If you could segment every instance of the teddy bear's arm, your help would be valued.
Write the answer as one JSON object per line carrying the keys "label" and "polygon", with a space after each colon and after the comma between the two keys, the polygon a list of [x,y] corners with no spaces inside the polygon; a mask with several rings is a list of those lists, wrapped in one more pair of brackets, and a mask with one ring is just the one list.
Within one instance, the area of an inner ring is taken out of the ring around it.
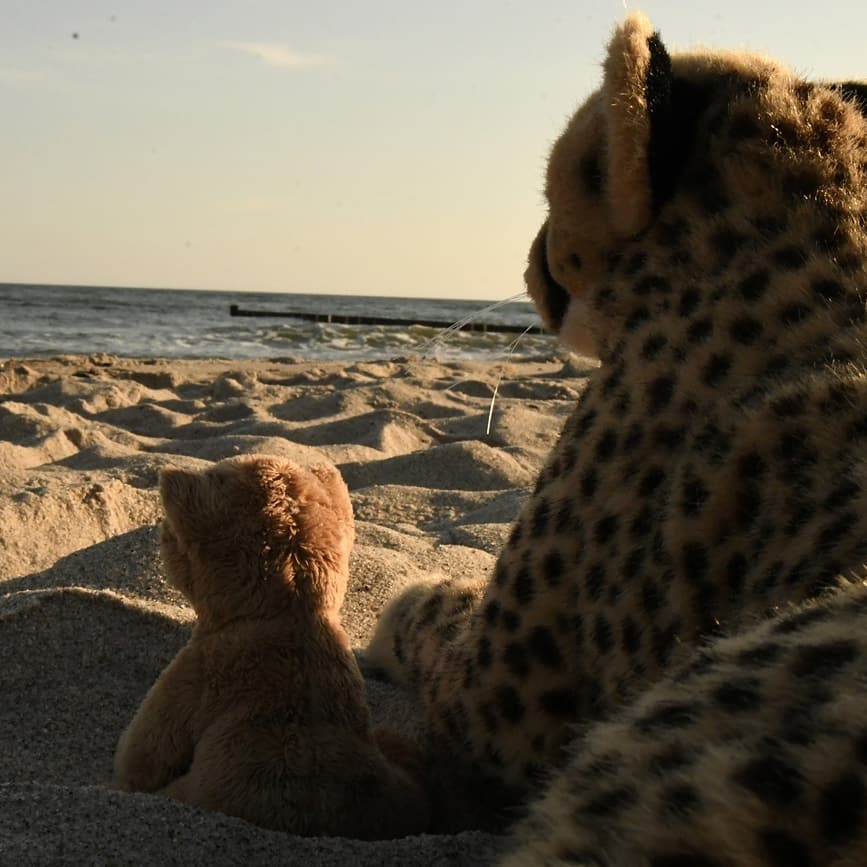
{"label": "teddy bear's arm", "polygon": [[192,773],[187,773],[182,776],[175,778],[167,785],[159,790],[160,795],[184,802],[194,803]]}
{"label": "teddy bear's arm", "polygon": [[121,789],[153,792],[186,773],[192,761],[195,743],[194,716],[200,701],[202,680],[198,675],[197,655],[186,647],[163,672],[148,693],[119,741],[114,760],[114,786]]}
{"label": "teddy bear's arm", "polygon": [[430,829],[431,812],[430,803],[422,785],[424,775],[422,755],[418,747],[400,733],[387,728],[378,728],[374,733],[375,741],[385,760],[380,781],[360,799],[358,819],[362,829],[360,836],[374,838],[391,838],[423,833]]}

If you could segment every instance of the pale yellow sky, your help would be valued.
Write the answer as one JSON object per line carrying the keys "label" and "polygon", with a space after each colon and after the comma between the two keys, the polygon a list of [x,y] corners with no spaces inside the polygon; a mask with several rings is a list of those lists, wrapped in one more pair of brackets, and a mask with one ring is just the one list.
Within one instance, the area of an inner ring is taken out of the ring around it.
{"label": "pale yellow sky", "polygon": [[[0,0],[0,97],[4,118],[0,155],[4,178],[0,226],[0,281],[272,291],[347,293],[497,299],[521,290],[526,249],[543,215],[542,176],[546,152],[573,107],[597,84],[599,61],[612,24],[624,13],[623,2],[444,0],[436,4],[394,0],[248,0],[242,3],[217,0]],[[766,50],[816,78],[867,77],[863,51],[867,7],[860,3],[800,4],[735,0],[725,5],[661,1],[642,4],[670,46],[705,44]]]}

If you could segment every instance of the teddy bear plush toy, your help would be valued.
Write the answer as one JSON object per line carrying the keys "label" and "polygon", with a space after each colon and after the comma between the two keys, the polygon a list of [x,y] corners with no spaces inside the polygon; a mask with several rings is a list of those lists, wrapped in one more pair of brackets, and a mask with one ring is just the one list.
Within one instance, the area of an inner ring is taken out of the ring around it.
{"label": "teddy bear plush toy", "polygon": [[226,459],[199,473],[168,467],[160,472],[160,492],[165,513],[161,534],[161,551],[168,579],[188,600],[198,616],[190,640],[156,681],[121,737],[115,754],[115,787],[155,793],[275,829],[307,835],[334,835],[369,839],[397,837],[424,831],[429,823],[429,804],[418,781],[420,762],[412,747],[393,732],[372,730],[361,674],[338,614],[347,587],[349,557],[354,538],[354,519],[346,485],[336,468],[322,464],[309,469],[266,455]]}

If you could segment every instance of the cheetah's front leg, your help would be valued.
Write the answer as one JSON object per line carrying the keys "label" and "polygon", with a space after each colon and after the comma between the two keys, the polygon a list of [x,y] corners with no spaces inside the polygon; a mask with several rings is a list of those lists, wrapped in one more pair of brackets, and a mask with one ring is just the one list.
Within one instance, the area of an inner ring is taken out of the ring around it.
{"label": "cheetah's front leg", "polygon": [[[567,738],[567,723],[575,716],[574,679],[564,664],[555,643],[544,626],[521,623],[518,613],[506,610],[499,597],[503,591],[496,578],[491,581],[475,582],[451,579],[413,585],[395,598],[383,612],[365,655],[365,662],[411,688],[435,740],[445,741],[449,756],[494,775],[510,785],[524,787],[535,781],[540,768],[562,763],[561,749]],[[503,556],[494,576],[503,573]]]}

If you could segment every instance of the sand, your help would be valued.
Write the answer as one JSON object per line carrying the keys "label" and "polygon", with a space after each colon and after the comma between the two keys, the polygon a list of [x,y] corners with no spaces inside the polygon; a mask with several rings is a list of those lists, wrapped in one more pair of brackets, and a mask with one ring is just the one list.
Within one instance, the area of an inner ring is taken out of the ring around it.
{"label": "sand", "polygon": [[[349,484],[357,521],[357,538],[343,620],[355,646],[362,647],[384,603],[397,588],[432,573],[484,577],[593,363],[552,357],[501,363],[440,362],[407,358],[384,362],[224,361],[133,360],[104,356],[0,361],[0,864],[489,864],[504,845],[499,834],[466,829],[492,823],[473,814],[479,798],[459,787],[440,799],[438,833],[382,843],[293,837],[147,795],[108,790],[116,741],[149,686],[188,637],[193,615],[179,595],[163,583],[157,545],[157,470],[168,464],[194,468],[241,452],[276,454],[307,464],[327,459],[338,466]],[[392,685],[368,679],[368,697],[374,717],[422,738],[409,697]],[[486,433],[491,396],[499,380],[490,433]]]}

